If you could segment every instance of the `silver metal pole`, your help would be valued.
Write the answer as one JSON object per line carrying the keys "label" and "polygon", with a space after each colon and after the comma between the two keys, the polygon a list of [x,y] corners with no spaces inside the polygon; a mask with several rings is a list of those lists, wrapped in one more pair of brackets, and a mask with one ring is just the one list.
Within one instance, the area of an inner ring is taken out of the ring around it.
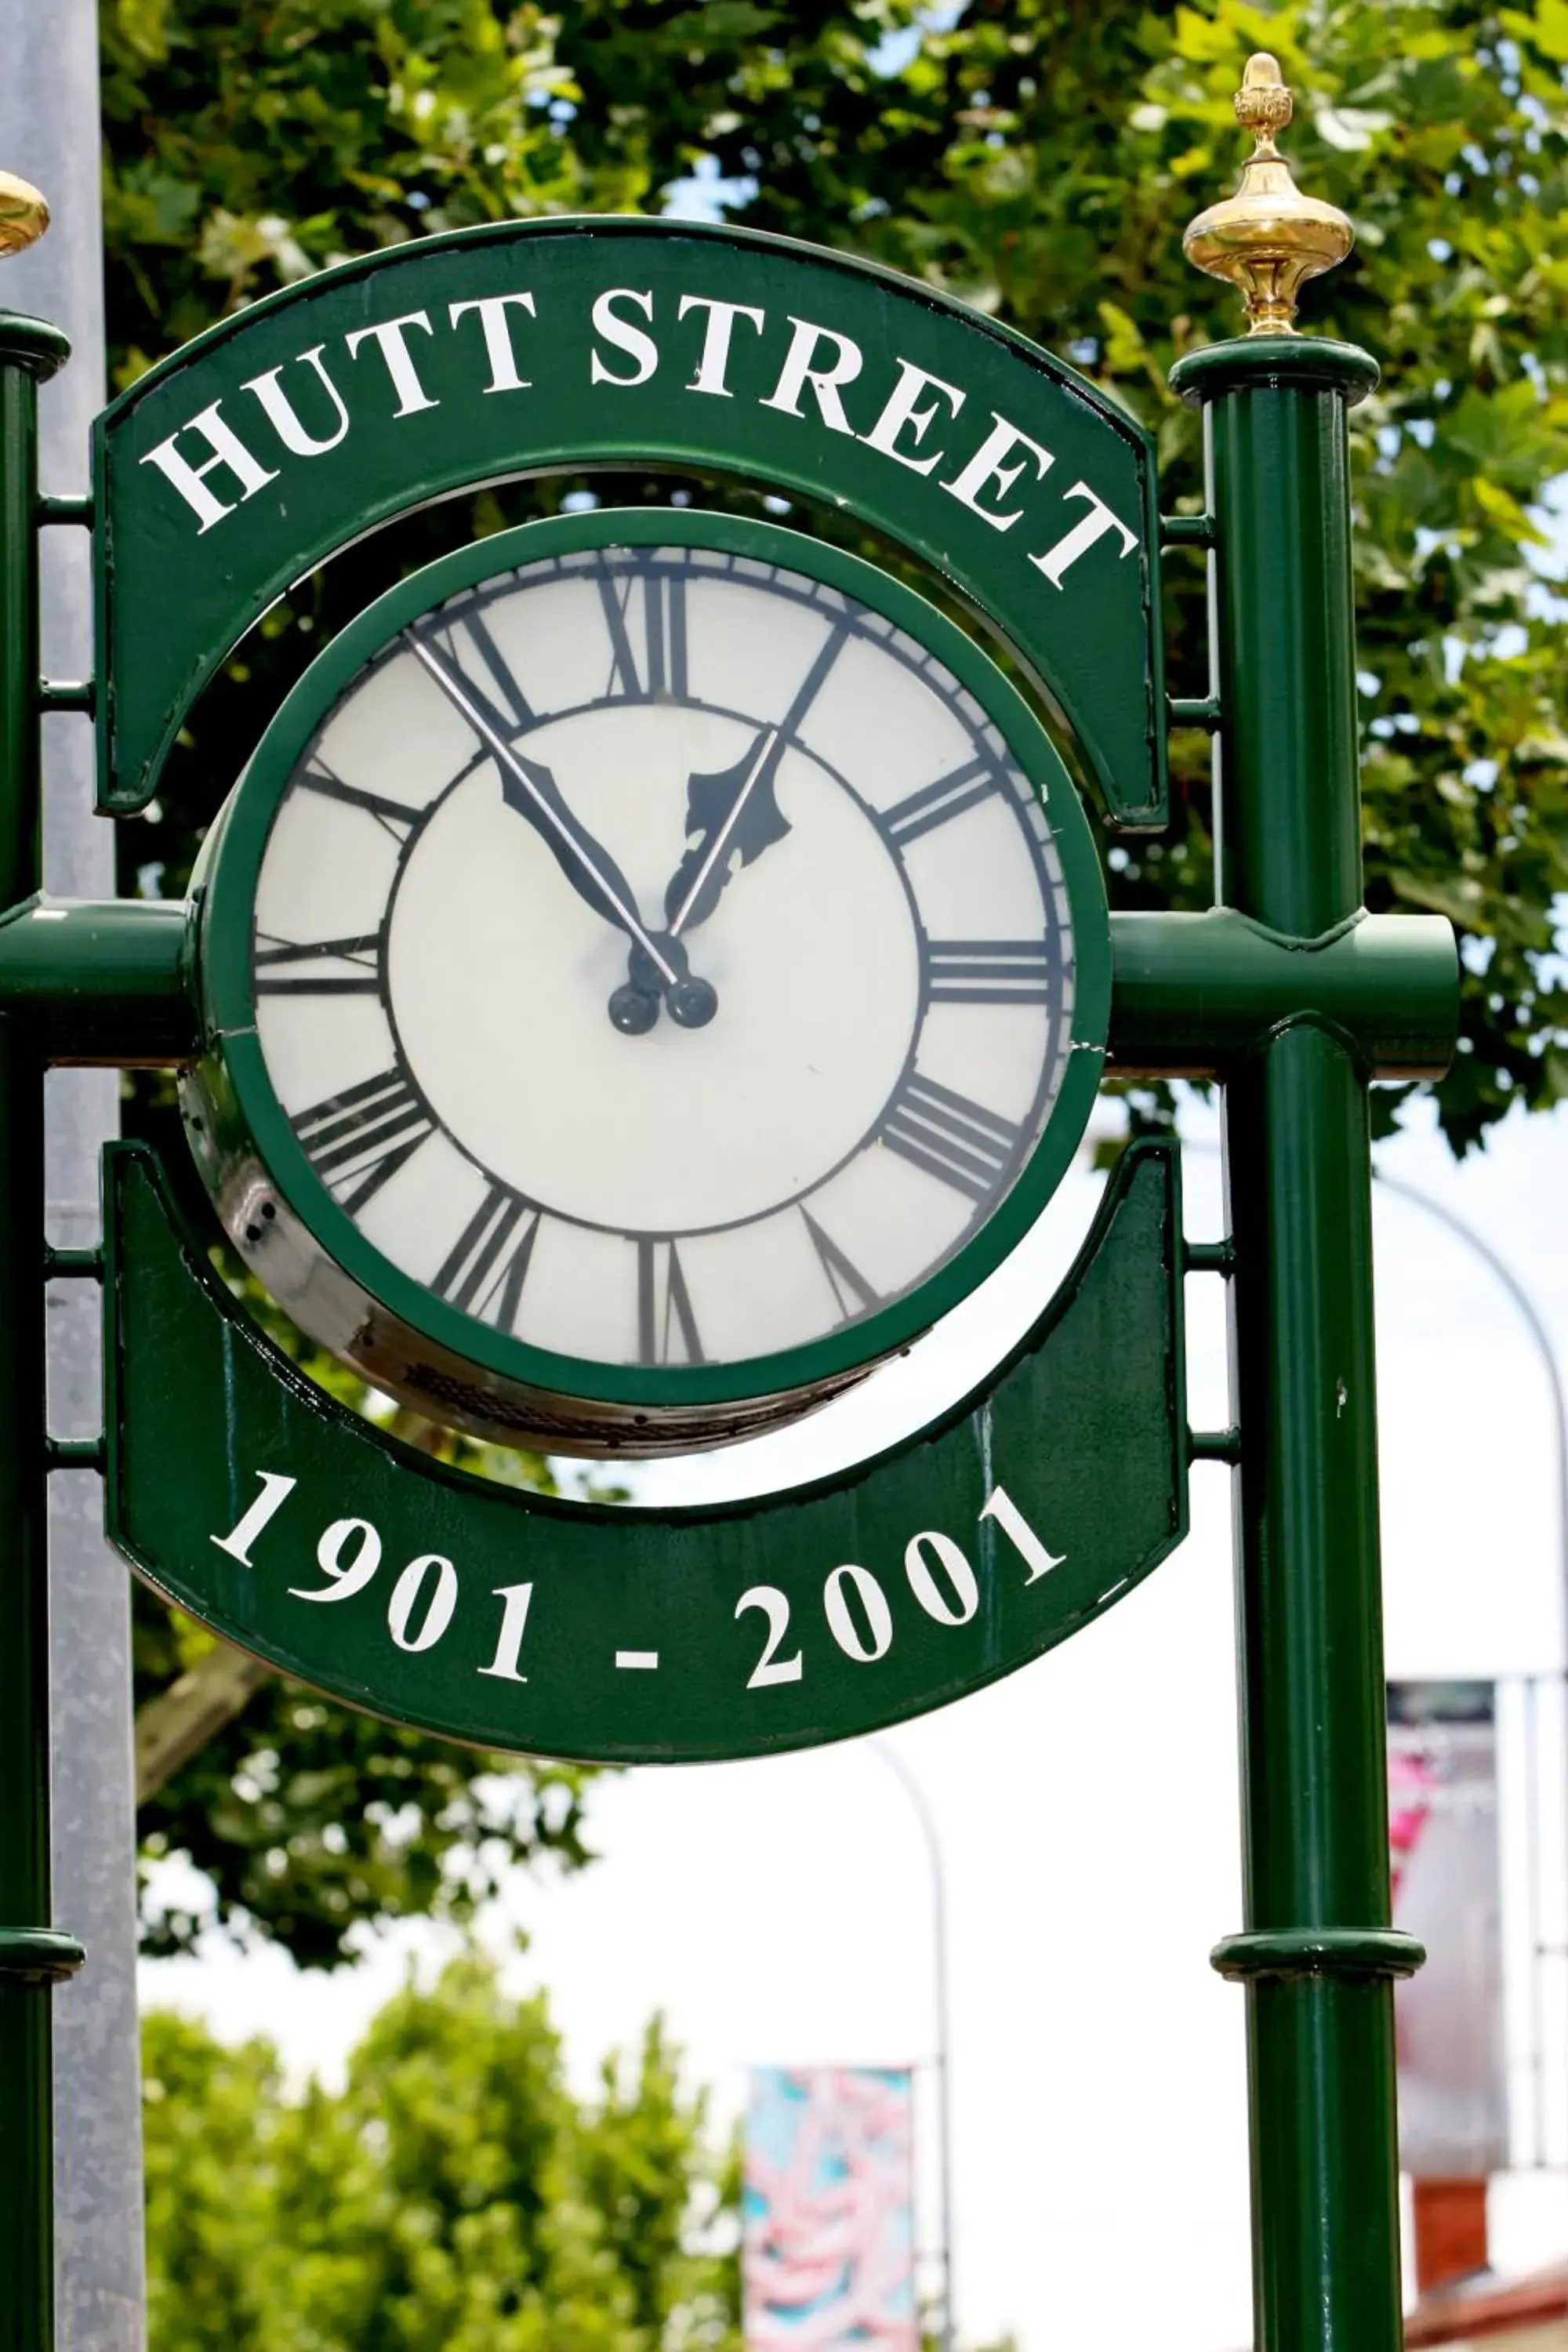
{"label": "silver metal pole", "polygon": [[932,1905],[934,1995],[942,2278],[943,2282],[942,2341],[942,2352],[954,2352],[956,2336],[953,2279],[950,2084],[950,2024],[946,1897],[944,1864],[935,1822],[921,1785],[895,1748],[881,1738],[871,1738],[868,1746],[901,1785],[918,1817],[926,1848],[930,1870]]}
{"label": "silver metal pole", "polygon": [[[86,1945],[86,1968],[55,1995],[57,2338],[61,2352],[142,2352],[145,2344],[128,1574],[103,1541],[100,1481],[91,1473],[67,1472],[51,1480],[50,1540],[53,1747],[53,1864],[56,1920]],[[48,236],[7,267],[5,300],[58,322],[71,337],[73,359],[40,398],[42,484],[55,495],[87,489],[89,426],[105,394],[97,9],[94,0],[0,0],[0,162],[42,189],[54,215]],[[61,714],[45,725],[45,862],[47,887],[61,895],[107,896],[114,890],[112,826],[93,817],[90,721]],[[69,1247],[98,1240],[98,1148],[119,1124],[114,1073],[58,1073],[49,1080],[47,1168],[50,1239]],[[79,1281],[51,1285],[48,1315],[50,1422],[58,1435],[95,1434],[101,1423],[98,1286]],[[88,539],[82,529],[60,525],[44,533],[42,636],[47,674],[78,679],[93,668]]]}

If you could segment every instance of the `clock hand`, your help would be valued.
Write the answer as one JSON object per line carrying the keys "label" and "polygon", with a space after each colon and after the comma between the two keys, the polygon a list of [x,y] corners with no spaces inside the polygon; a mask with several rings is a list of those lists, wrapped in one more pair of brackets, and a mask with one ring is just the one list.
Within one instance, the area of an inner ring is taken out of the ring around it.
{"label": "clock hand", "polygon": [[728,772],[691,775],[688,788],[688,832],[699,837],[678,867],[666,893],[667,937],[678,940],[685,929],[705,920],[713,910],[733,871],[734,852],[746,866],[792,829],[778,809],[773,788],[784,739],[781,727],[766,729],[749,752]]}
{"label": "clock hand", "polygon": [[[690,776],[688,790],[688,833],[699,836],[673,874],[665,897],[668,928],[660,938],[672,951],[679,949],[681,931],[710,915],[730,878],[735,851],[746,865],[791,829],[778,810],[773,788],[783,735],[782,726],[766,729],[748,753],[729,771]],[[627,984],[612,998],[612,1016],[620,1026],[647,1028],[657,1019],[658,1004],[654,972],[642,949],[634,942],[629,956]],[[669,992],[670,1011],[691,1025],[699,1025],[690,1010],[678,1011],[675,992]],[[707,983],[693,982],[688,991],[702,991]]]}
{"label": "clock hand", "polygon": [[672,987],[682,975],[641,924],[629,887],[608,854],[571,817],[550,770],[519,754],[483,711],[459,676],[419,637],[405,632],[414,653],[491,752],[503,771],[502,787],[505,802],[534,824],[573,886],[589,905],[625,931],[646,952],[663,982]]}
{"label": "clock hand", "polygon": [[[691,977],[684,950],[670,940],[650,933],[641,922],[631,889],[609,854],[573,819],[549,769],[517,753],[468,690],[460,675],[413,632],[404,633],[412,651],[492,754],[502,772],[502,798],[536,827],[571,884],[588,905],[628,935],[634,957],[646,960],[647,973],[663,986],[673,1017],[684,1026],[703,1026],[717,1008],[717,997],[707,983]],[[651,1026],[651,1019],[641,1017],[643,1004],[620,1008],[633,1017],[618,1018],[617,1004],[629,992],[646,998],[647,991],[616,991],[609,1004],[615,1024],[634,1032]],[[651,1013],[657,1018],[658,998],[654,996]]]}
{"label": "clock hand", "polygon": [[[747,864],[791,829],[777,809],[772,788],[783,729],[776,726],[764,730],[747,754],[729,771],[690,776],[688,788],[688,834],[699,835],[678,866],[664,894],[668,928],[660,939],[672,951],[678,949],[682,930],[710,914],[729,879],[735,850]],[[628,983],[612,998],[612,1017],[622,1027],[647,1028],[657,1020],[658,1004],[654,971],[642,949],[635,941],[628,955]]]}

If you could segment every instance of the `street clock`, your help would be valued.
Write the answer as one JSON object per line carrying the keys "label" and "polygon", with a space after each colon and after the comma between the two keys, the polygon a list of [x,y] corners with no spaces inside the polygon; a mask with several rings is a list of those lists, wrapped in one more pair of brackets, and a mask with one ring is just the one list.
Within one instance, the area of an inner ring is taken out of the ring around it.
{"label": "street clock", "polygon": [[1088,826],[1062,763],[1032,710],[977,645],[923,599],[867,563],[787,530],[714,514],[647,510],[580,514],[481,541],[400,583],[332,642],[283,706],[214,830],[199,886],[206,1056],[184,1085],[185,1127],[227,1232],[260,1282],[300,1326],[374,1384],[424,1413],[493,1439],[586,1452],[662,1453],[742,1437],[806,1410],[911,1340],[993,1270],[1040,1213],[1079,1143],[1100,1076],[1108,1021],[1108,910]]}

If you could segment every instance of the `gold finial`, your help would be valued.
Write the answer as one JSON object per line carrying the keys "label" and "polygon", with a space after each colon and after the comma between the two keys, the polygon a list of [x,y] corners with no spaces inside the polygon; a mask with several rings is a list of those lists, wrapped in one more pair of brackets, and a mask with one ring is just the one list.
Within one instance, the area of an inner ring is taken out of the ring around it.
{"label": "gold finial", "polygon": [[1189,259],[1206,273],[1233,281],[1244,294],[1250,333],[1294,333],[1297,299],[1301,284],[1343,260],[1354,244],[1352,224],[1336,206],[1300,194],[1274,137],[1291,119],[1292,99],[1273,56],[1259,52],[1249,58],[1234,104],[1238,121],[1254,132],[1254,152],[1244,165],[1237,194],[1205,210],[1186,229],[1183,247]]}
{"label": "gold finial", "polygon": [[47,228],[50,216],[47,204],[37,189],[14,174],[0,170],[0,259],[24,250],[40,238]]}

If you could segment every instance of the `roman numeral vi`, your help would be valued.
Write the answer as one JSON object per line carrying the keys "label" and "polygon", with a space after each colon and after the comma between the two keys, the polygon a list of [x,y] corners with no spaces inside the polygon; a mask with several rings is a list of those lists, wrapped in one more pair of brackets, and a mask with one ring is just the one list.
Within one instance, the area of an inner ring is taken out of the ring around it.
{"label": "roman numeral vi", "polygon": [[[705,1360],[689,1290],[675,1243],[659,1241],[645,1236],[637,1239],[638,1360],[645,1364],[667,1364],[674,1360],[699,1365]],[[672,1353],[678,1342],[681,1352],[678,1357]]]}

